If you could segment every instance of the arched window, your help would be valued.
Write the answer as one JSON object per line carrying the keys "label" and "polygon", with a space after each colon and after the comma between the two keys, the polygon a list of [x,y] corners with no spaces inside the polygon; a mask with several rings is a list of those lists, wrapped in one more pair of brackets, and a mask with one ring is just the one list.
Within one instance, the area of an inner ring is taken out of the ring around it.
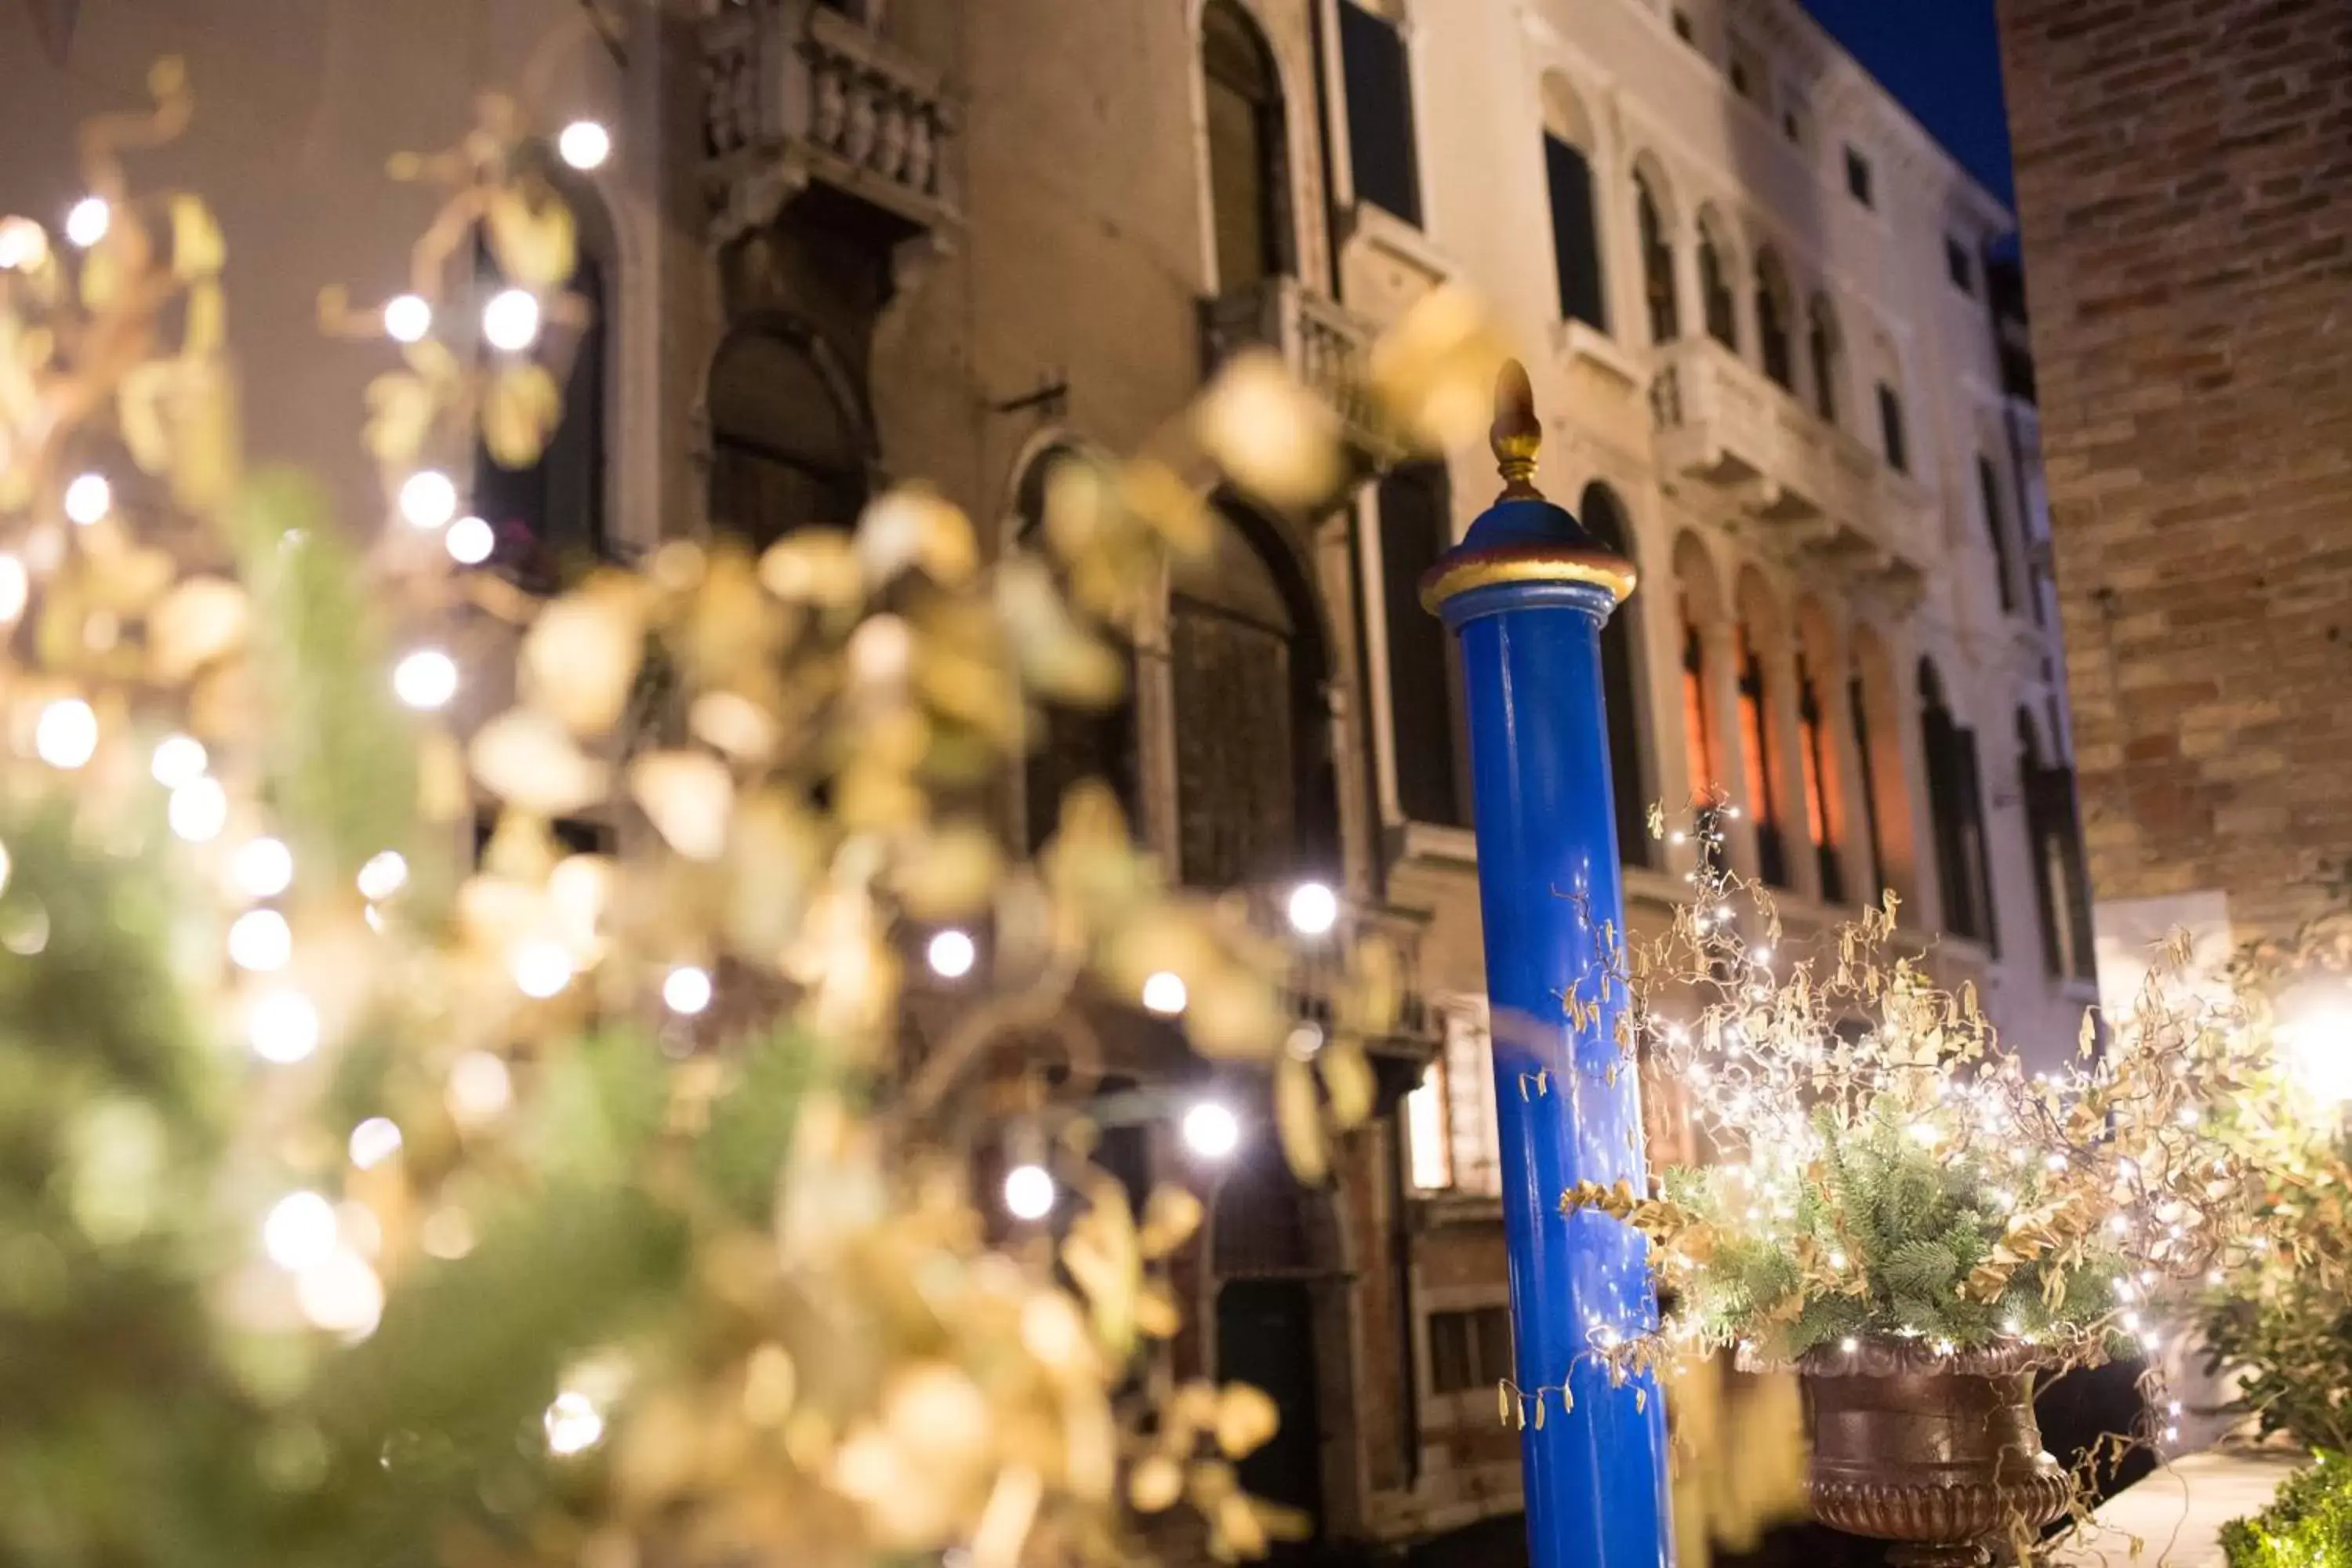
{"label": "arched window", "polygon": [[1716,683],[1718,677],[1709,633],[1727,620],[1724,593],[1707,552],[1693,533],[1678,535],[1672,554],[1680,623],[1681,718],[1691,805],[1705,805],[1725,786]]}
{"label": "arched window", "polygon": [[1701,216],[1696,257],[1705,324],[1708,335],[1736,353],[1738,347],[1736,306],[1731,288],[1725,244],[1706,214]]}
{"label": "arched window", "polygon": [[1450,482],[1444,464],[1433,462],[1399,465],[1381,477],[1376,492],[1382,577],[1389,722],[1398,811],[1408,821],[1466,827],[1473,824],[1465,749],[1462,744],[1452,636],[1419,602],[1419,582],[1452,542]]}
{"label": "arched window", "polygon": [[1821,897],[1824,902],[1840,903],[1846,899],[1845,879],[1838,842],[1841,823],[1833,749],[1829,731],[1830,715],[1823,706],[1808,660],[1801,654],[1797,662],[1801,763],[1805,788],[1808,833],[1817,861]]}
{"label": "arched window", "polygon": [[[575,216],[578,260],[564,289],[582,302],[586,321],[570,342],[553,342],[551,368],[562,388],[562,416],[533,461],[521,468],[506,467],[486,444],[478,443],[471,504],[494,529],[496,560],[527,586],[546,590],[605,557],[609,550],[605,514],[614,353],[612,320],[618,244],[609,210],[587,182],[551,170],[550,184]],[[506,284],[487,247],[477,268],[484,299]]]}
{"label": "arched window", "polygon": [[1749,795],[1748,803],[1758,845],[1759,875],[1768,885],[1782,888],[1791,886],[1778,795],[1778,754],[1772,710],[1773,699],[1764,663],[1749,626],[1744,621],[1739,629],[1739,711],[1742,762]]}
{"label": "arched window", "polygon": [[2016,607],[2015,566],[2007,519],[2000,502],[1998,477],[1991,460],[1980,452],[1977,458],[1977,474],[1985,527],[1995,562],[1999,602],[2003,613],[2014,613]]}
{"label": "arched window", "polygon": [[1683,607],[1682,669],[1683,675],[1682,704],[1685,738],[1694,794],[1703,798],[1721,784],[1721,773],[1715,753],[1714,732],[1705,640],[1685,598]]}
{"label": "arched window", "polygon": [[1218,288],[1225,293],[1240,292],[1290,268],[1284,106],[1275,60],[1258,27],[1235,0],[1209,0],[1202,17],[1201,45],[1210,186],[1213,216]]}
{"label": "arched window", "polygon": [[1953,934],[1983,942],[1997,954],[1999,948],[1991,899],[1975,731],[1958,725],[1947,703],[1939,676],[1930,660],[1923,658],[1917,667],[1922,731],[1945,929]]}
{"label": "arched window", "polygon": [[[1132,656],[1129,649],[1128,690],[1114,707],[1097,711],[1055,705],[1043,710],[1044,735],[1026,761],[1024,774],[1024,811],[1027,843],[1033,851],[1042,846],[1057,826],[1061,801],[1071,788],[1085,780],[1098,779],[1113,789],[1133,829],[1139,807],[1138,745]],[[1057,443],[1041,449],[1024,468],[1015,489],[1014,510],[1021,541],[1034,545],[1042,528],[1056,471],[1091,460],[1071,445]]]}
{"label": "arched window", "polygon": [[1884,379],[1875,384],[1882,441],[1882,453],[1888,465],[1898,472],[1909,472],[1907,437],[1901,397],[1895,387]]}
{"label": "arched window", "polygon": [[1183,557],[1173,570],[1170,610],[1170,658],[1174,700],[1180,868],[1186,882],[1199,887],[1233,887],[1310,872],[1331,878],[1337,860],[1336,789],[1324,691],[1327,666],[1316,611],[1303,577],[1275,524],[1231,497],[1220,497],[1215,548],[1204,557]]}
{"label": "arched window", "polygon": [[1758,250],[1755,269],[1755,307],[1762,365],[1768,378],[1785,389],[1794,390],[1794,364],[1791,342],[1792,303],[1786,272],[1776,253],[1768,247]]}
{"label": "arched window", "polygon": [[[1601,671],[1615,820],[1621,862],[1633,865],[1651,864],[1651,839],[1646,824],[1651,794],[1645,783],[1642,724],[1643,714],[1634,654],[1638,644],[1635,604],[1630,600],[1619,606],[1603,626],[1601,636]],[[1632,560],[1631,535],[1621,502],[1605,484],[1594,482],[1584,490],[1575,513],[1596,542],[1620,555]]]}
{"label": "arched window", "polygon": [[1832,303],[1826,295],[1815,294],[1809,310],[1808,339],[1814,409],[1822,420],[1834,425],[1840,418],[1840,385],[1843,374],[1843,344]]}
{"label": "arched window", "polygon": [[713,362],[707,398],[711,437],[710,513],[714,525],[760,550],[795,528],[815,524],[845,527],[854,524],[866,499],[872,445],[860,399],[828,344],[800,322],[782,320],[738,327],[722,343]]}
{"label": "arched window", "polygon": [[2015,714],[2021,795],[2024,806],[2030,863],[2033,868],[2036,910],[2045,973],[2056,978],[2071,972],[2066,948],[2066,933],[2058,913],[2064,897],[2063,869],[2059,860],[2057,845],[2044,815],[2045,769],[2031,716],[2022,708]]}
{"label": "arched window", "polygon": [[1673,341],[1679,336],[1679,314],[1673,246],[1652,180],[1645,173],[1635,172],[1637,222],[1643,267],[1644,292],[1651,342],[1660,345]]}
{"label": "arched window", "polygon": [[1544,149],[1561,316],[1607,330],[1591,171],[1587,150],[1591,146],[1591,127],[1581,106],[1564,80],[1556,74],[1547,76],[1543,84],[1546,121]]}
{"label": "arched window", "polygon": [[2058,760],[2045,765],[2032,720],[2022,707],[2016,712],[2021,795],[2025,803],[2030,857],[2035,872],[2037,911],[2040,920],[2045,972],[2053,977],[2091,979],[2095,973],[2091,913],[2073,771]]}

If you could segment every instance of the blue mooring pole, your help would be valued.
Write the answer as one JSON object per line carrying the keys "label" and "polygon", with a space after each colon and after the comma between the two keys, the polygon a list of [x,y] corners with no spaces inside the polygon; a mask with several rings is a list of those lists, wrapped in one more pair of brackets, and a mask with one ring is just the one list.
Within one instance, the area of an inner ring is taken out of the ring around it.
{"label": "blue mooring pole", "polygon": [[1613,987],[1596,1024],[1572,1028],[1563,996],[1597,1003],[1602,922],[1622,935],[1623,912],[1600,656],[1600,628],[1634,584],[1632,565],[1597,543],[1567,510],[1544,500],[1532,482],[1541,435],[1525,369],[1510,363],[1498,384],[1493,441],[1506,489],[1423,580],[1423,600],[1459,637],[1467,702],[1517,1379],[1521,1391],[1523,1472],[1532,1568],[1660,1568],[1673,1560],[1664,1410],[1656,1380],[1646,1373],[1615,1385],[1594,1352],[1654,1327],[1657,1310],[1641,1237],[1601,1213],[1560,1214],[1561,1194],[1580,1181],[1646,1183],[1637,1070],[1614,1035],[1622,992]]}

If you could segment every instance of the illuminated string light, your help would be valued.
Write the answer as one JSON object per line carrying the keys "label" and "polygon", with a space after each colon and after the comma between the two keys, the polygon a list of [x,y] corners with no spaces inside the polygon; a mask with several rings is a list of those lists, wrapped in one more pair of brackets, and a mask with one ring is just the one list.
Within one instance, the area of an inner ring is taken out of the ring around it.
{"label": "illuminated string light", "polygon": [[158,784],[173,790],[181,789],[203,777],[209,763],[208,754],[201,742],[187,735],[174,733],[157,744],[151,759],[151,774]]}
{"label": "illuminated string light", "polygon": [[1051,1212],[1055,1201],[1056,1190],[1053,1177],[1043,1166],[1034,1163],[1022,1163],[1012,1168],[1004,1178],[1003,1194],[1006,1210],[1017,1219],[1033,1222],[1043,1218]]}
{"label": "illuminated string light", "polygon": [[394,670],[393,683],[395,694],[406,706],[422,710],[434,710],[446,706],[457,690],[459,673],[455,661],[445,652],[434,647],[412,652],[402,658]]}
{"label": "illuminated string light", "polygon": [[576,170],[588,173],[601,167],[609,158],[612,149],[612,138],[605,127],[593,120],[579,119],[564,126],[557,139],[557,151],[563,163]]}
{"label": "illuminated string light", "polygon": [[258,973],[271,973],[284,968],[290,962],[292,932],[283,915],[271,909],[247,910],[230,926],[226,947],[231,961],[240,968]]}
{"label": "illuminated string light", "polygon": [[75,247],[85,249],[94,247],[105,238],[111,226],[111,207],[104,198],[92,195],[81,198],[68,211],[64,226],[65,237]]}
{"label": "illuminated string light", "polygon": [[1182,978],[1170,971],[1159,971],[1148,977],[1141,987],[1140,1000],[1147,1010],[1162,1016],[1178,1016],[1185,1010],[1189,1000],[1188,989]]}
{"label": "illuminated string light", "polygon": [[175,835],[192,843],[204,843],[218,836],[226,824],[229,804],[225,791],[215,780],[200,775],[173,790],[167,809],[168,823]]}
{"label": "illuminated string light", "polygon": [[495,533],[489,524],[478,516],[467,515],[452,522],[444,537],[445,548],[452,558],[460,564],[474,565],[487,561],[495,549]]}
{"label": "illuminated string light", "polygon": [[432,468],[412,473],[403,483],[398,494],[399,513],[411,527],[425,531],[437,530],[448,524],[457,512],[458,497],[455,482],[445,473]]}
{"label": "illuminated string light", "polygon": [[404,1138],[398,1125],[387,1118],[377,1116],[363,1121],[355,1127],[349,1140],[348,1152],[352,1163],[362,1171],[373,1169],[397,1154],[403,1147]]}
{"label": "illuminated string light", "polygon": [[971,937],[961,930],[948,929],[935,933],[927,944],[926,962],[933,973],[945,979],[959,979],[970,973],[977,960],[977,948]]}
{"label": "illuminated string light", "polygon": [[53,700],[43,708],[35,727],[35,748],[41,761],[64,771],[77,770],[91,761],[100,737],[97,718],[89,703],[76,697]]}
{"label": "illuminated string light", "polygon": [[49,254],[48,236],[39,224],[21,216],[0,217],[0,270],[31,270],[46,261]]}
{"label": "illuminated string light", "polygon": [[334,1206],[317,1192],[303,1190],[285,1194],[271,1207],[263,1223],[262,1238],[265,1250],[273,1262],[291,1272],[317,1267],[332,1254],[338,1243],[338,1227]]}
{"label": "illuminated string light", "polygon": [[452,1066],[446,1087],[446,1100],[452,1114],[463,1124],[480,1125],[501,1116],[511,1103],[512,1087],[508,1067],[499,1057],[478,1049],[462,1055]]}
{"label": "illuminated string light", "polygon": [[1286,910],[1291,927],[1301,935],[1317,937],[1330,933],[1338,921],[1339,908],[1337,893],[1326,884],[1310,881],[1298,885],[1290,894]]}
{"label": "illuminated string light", "polygon": [[541,326],[541,306],[536,297],[525,289],[509,287],[494,295],[484,306],[482,316],[483,337],[495,348],[507,353],[520,353],[529,349],[538,339]]}
{"label": "illuminated string light", "polygon": [[573,1390],[559,1394],[545,1411],[542,1423],[550,1453],[562,1457],[578,1454],[596,1446],[604,1433],[604,1421],[593,1404],[583,1394]]}
{"label": "illuminated string light", "polygon": [[378,901],[390,898],[406,884],[408,868],[404,857],[396,851],[384,850],[373,857],[362,866],[356,879],[357,889],[363,898]]}
{"label": "illuminated string light", "polygon": [[1218,1102],[1202,1100],[1187,1110],[1180,1127],[1187,1148],[1200,1157],[1221,1160],[1231,1155],[1239,1145],[1241,1131],[1238,1119],[1229,1108]]}
{"label": "illuminated string light", "polygon": [[320,1040],[320,1021],[314,1005],[299,991],[283,990],[267,993],[253,1003],[247,1019],[248,1040],[256,1055],[273,1064],[289,1065],[306,1059],[314,1053]]}
{"label": "illuminated string light", "polygon": [[509,959],[510,973],[517,986],[525,995],[540,1001],[554,997],[569,986],[576,972],[571,953],[560,944],[547,940],[527,942],[515,949]]}
{"label": "illuminated string light", "polygon": [[712,1001],[713,990],[711,978],[707,971],[698,966],[687,964],[672,968],[665,979],[662,993],[665,1004],[670,1010],[683,1016],[696,1016],[705,1011]]}
{"label": "illuminated string light", "polygon": [[318,1264],[303,1269],[297,1277],[297,1300],[307,1319],[316,1327],[351,1338],[360,1338],[371,1333],[380,1320],[383,1302],[383,1283],[369,1264],[354,1252],[338,1247]]}
{"label": "illuminated string light", "polygon": [[420,342],[430,331],[433,321],[433,309],[422,297],[413,293],[403,293],[387,301],[382,310],[383,323],[387,336],[404,344]]}
{"label": "illuminated string light", "polygon": [[272,898],[287,890],[294,879],[294,864],[290,850],[280,839],[265,837],[250,840],[236,851],[232,868],[236,884],[244,892],[255,898]]}
{"label": "illuminated string light", "polygon": [[69,521],[79,526],[91,526],[103,520],[112,509],[111,485],[104,476],[95,472],[86,472],[78,476],[68,485],[63,497],[63,508]]}
{"label": "illuminated string light", "polygon": [[29,600],[30,585],[29,576],[22,559],[13,552],[0,552],[0,623],[13,622],[22,614]]}

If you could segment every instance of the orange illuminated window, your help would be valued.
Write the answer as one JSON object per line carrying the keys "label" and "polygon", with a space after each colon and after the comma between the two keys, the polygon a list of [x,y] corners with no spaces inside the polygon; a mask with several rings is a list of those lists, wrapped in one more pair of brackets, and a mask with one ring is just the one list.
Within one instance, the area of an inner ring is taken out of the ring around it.
{"label": "orange illuminated window", "polygon": [[1706,686],[1704,643],[1696,627],[1685,620],[1683,698],[1684,721],[1694,795],[1704,795],[1717,785],[1717,774],[1712,742],[1712,729]]}

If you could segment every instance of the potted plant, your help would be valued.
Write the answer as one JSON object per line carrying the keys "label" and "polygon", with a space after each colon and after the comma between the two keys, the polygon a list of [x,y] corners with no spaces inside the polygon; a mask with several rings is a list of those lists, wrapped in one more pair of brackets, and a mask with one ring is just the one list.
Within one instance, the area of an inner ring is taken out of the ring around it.
{"label": "potted plant", "polygon": [[2215,1113],[2252,1073],[2250,1042],[2234,1010],[2152,978],[2131,1016],[2104,1035],[2088,1017],[2066,1070],[2035,1073],[1997,1038],[1968,983],[1948,991],[1931,976],[1932,955],[1899,951],[1893,900],[1828,934],[1817,957],[1791,961],[1770,898],[1720,866],[1720,816],[1700,816],[1698,894],[1663,936],[1631,943],[1570,1009],[1590,1009],[1622,985],[1621,1044],[1685,1089],[1709,1162],[1667,1167],[1650,1194],[1584,1184],[1563,1195],[1562,1205],[1612,1213],[1650,1237],[1654,1273],[1677,1303],[1660,1331],[1666,1340],[1732,1345],[1748,1364],[1794,1365],[1805,1388],[1813,1510],[1830,1526],[1899,1542],[1898,1563],[1976,1563],[1991,1537],[2028,1538],[2067,1510],[2074,1489],[2042,1447],[2030,1401],[2036,1374],[2100,1361],[2118,1348],[2158,1349],[2170,1295],[2239,1258],[2248,1168]]}

